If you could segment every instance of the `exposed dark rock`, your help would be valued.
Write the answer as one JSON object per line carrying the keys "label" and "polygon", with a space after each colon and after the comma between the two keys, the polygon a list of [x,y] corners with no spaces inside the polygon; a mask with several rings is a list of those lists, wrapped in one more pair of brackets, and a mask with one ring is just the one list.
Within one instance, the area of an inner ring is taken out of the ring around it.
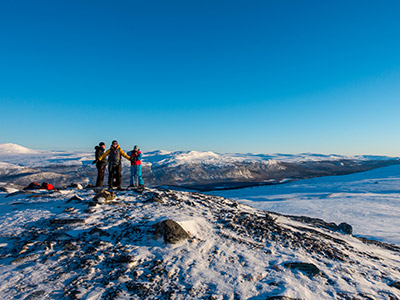
{"label": "exposed dark rock", "polygon": [[20,190],[22,191],[18,191],[13,193],[9,193],[9,194],[5,196],[6,198],[15,196],[23,194],[28,194],[29,192],[30,191],[26,191]]}
{"label": "exposed dark rock", "polygon": [[51,219],[49,220],[50,224],[55,225],[61,225],[70,224],[83,223],[86,221],[82,219],[78,219],[74,218],[75,219]]}
{"label": "exposed dark rock", "polygon": [[72,243],[67,243],[64,245],[64,249],[67,251],[74,251],[79,249],[80,248],[76,245]]}
{"label": "exposed dark rock", "polygon": [[24,299],[26,300],[43,299],[43,297],[46,293],[46,291],[42,290],[38,290],[40,291],[36,291],[32,293],[26,298]]}
{"label": "exposed dark rock", "polygon": [[272,296],[265,299],[268,300],[302,300],[298,298],[293,298],[285,296]]}
{"label": "exposed dark rock", "polygon": [[397,281],[390,284],[391,287],[396,287],[394,288],[400,289],[400,281]]}
{"label": "exposed dark rock", "polygon": [[322,274],[318,267],[317,268],[314,264],[308,263],[296,262],[292,262],[290,263],[285,263],[284,266],[290,269],[293,269],[298,270],[302,272],[311,277],[315,276],[316,275],[320,275]]}
{"label": "exposed dark rock", "polygon": [[134,258],[132,256],[126,255],[122,254],[124,255],[120,255],[113,258],[113,262],[118,264],[129,263],[134,261]]}
{"label": "exposed dark rock", "polygon": [[98,203],[97,201],[90,201],[86,204],[88,204],[88,207],[93,207],[99,204]]}
{"label": "exposed dark rock", "polygon": [[398,246],[394,244],[390,244],[382,242],[375,240],[368,239],[363,237],[356,237],[356,238],[364,243],[368,244],[372,244],[389,250],[397,252],[400,252],[400,246]]}
{"label": "exposed dark rock", "polygon": [[151,290],[148,283],[127,282],[126,285],[127,290],[136,294],[140,296],[146,296],[150,294],[151,292]]}
{"label": "exposed dark rock", "polygon": [[64,232],[57,232],[55,233],[50,236],[49,235],[49,240],[56,241],[64,241],[69,240],[73,237],[72,236]]}
{"label": "exposed dark rock", "polygon": [[41,256],[37,254],[29,254],[31,255],[22,256],[17,258],[12,261],[11,260],[11,264],[20,264],[24,263],[28,261],[32,261],[37,259]]}
{"label": "exposed dark rock", "polygon": [[[0,191],[3,192],[10,193],[8,194],[13,193],[16,191],[14,190],[16,189],[5,186],[2,186],[1,188],[0,186]],[[14,192],[11,192],[12,191]]]}
{"label": "exposed dark rock", "polygon": [[161,196],[157,195],[155,195],[148,200],[145,202],[155,202],[163,204],[164,202],[164,201]]}
{"label": "exposed dark rock", "polygon": [[[245,239],[240,239],[239,236],[252,236],[257,243],[249,243],[254,247],[258,248],[262,247],[263,243],[270,241],[277,241],[281,244],[294,249],[304,249],[311,253],[317,253],[325,257],[346,262],[348,255],[336,247],[333,247],[324,241],[330,240],[343,245],[347,248],[349,245],[341,240],[314,229],[292,225],[293,231],[288,228],[284,229],[275,222],[274,213],[266,213],[264,217],[243,212],[236,214],[227,211],[223,212],[219,216],[219,222],[236,233],[234,240],[249,244]],[[304,234],[309,231],[312,235]],[[219,234],[225,235],[223,232]],[[229,201],[225,199],[222,201]]]}
{"label": "exposed dark rock", "polygon": [[84,201],[83,198],[80,197],[76,195],[74,195],[74,196],[67,200],[66,202],[69,203],[73,201],[76,202],[80,202]]}
{"label": "exposed dark rock", "polygon": [[275,223],[276,217],[275,218],[268,213],[267,214],[266,212],[265,219],[269,225],[273,225]]}
{"label": "exposed dark rock", "polygon": [[103,230],[99,228],[95,227],[96,228],[91,229],[89,232],[90,235],[95,236],[110,236],[110,234]]}
{"label": "exposed dark rock", "polygon": [[93,253],[97,252],[97,250],[94,246],[90,245],[87,247],[86,246],[85,252],[89,254],[93,254]]}
{"label": "exposed dark rock", "polygon": [[338,225],[332,222],[328,223],[321,219],[317,218],[313,218],[305,216],[291,216],[285,215],[285,216],[294,220],[300,222],[313,225],[314,226],[331,230],[336,232],[340,232],[348,234],[352,234],[352,226],[346,223],[342,223]]}
{"label": "exposed dark rock", "polygon": [[[375,300],[376,298],[371,295],[368,295],[364,293],[352,294],[345,293],[339,292],[338,294],[337,292],[338,299],[349,300],[365,300],[363,299],[370,300]],[[393,295],[388,295],[387,294],[388,298],[381,298],[384,299],[392,300],[396,300],[399,298],[395,298],[391,296]],[[379,299],[381,299],[380,297]]]}
{"label": "exposed dark rock", "polygon": [[190,237],[188,233],[176,222],[170,219],[167,219],[156,224],[155,227],[155,231],[154,233],[156,237],[157,238],[161,236],[164,238],[164,242],[167,243],[173,244],[183,240],[189,239]]}
{"label": "exposed dark rock", "polygon": [[346,223],[340,223],[338,226],[339,231],[343,232],[344,233],[349,234],[351,235],[353,231],[352,226]]}
{"label": "exposed dark rock", "polygon": [[96,194],[96,196],[92,199],[96,201],[97,201],[101,199],[102,198],[106,201],[110,201],[116,198],[116,195],[112,192],[110,192],[106,190],[103,190]]}

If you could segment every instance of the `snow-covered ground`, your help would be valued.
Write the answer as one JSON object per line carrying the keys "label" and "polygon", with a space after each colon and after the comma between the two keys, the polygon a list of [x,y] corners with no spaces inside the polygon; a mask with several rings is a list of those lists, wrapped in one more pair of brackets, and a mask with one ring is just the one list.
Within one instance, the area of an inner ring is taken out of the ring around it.
{"label": "snow-covered ground", "polygon": [[[53,192],[39,191],[32,193],[7,194],[0,191],[0,298],[5,300],[18,299],[84,299],[88,300],[107,299],[233,299],[251,299],[255,300],[290,299],[316,300],[327,299],[400,299],[400,248],[361,240],[355,237],[309,223],[300,222],[290,218],[269,213],[226,199],[194,193],[148,189],[142,194],[131,191],[116,192],[116,199],[107,201],[103,198],[94,201],[95,191],[67,189]],[[167,219],[177,221],[189,234],[189,238],[175,244],[164,243],[163,238],[155,235],[154,224]]]}
{"label": "snow-covered ground", "polygon": [[281,185],[267,186],[212,192],[212,194],[219,195],[247,204],[255,208],[293,215],[301,215],[320,218],[328,222],[346,222],[352,225],[354,234],[360,235],[391,243],[400,244],[400,165],[392,166],[349,175],[324,177],[297,181]]}

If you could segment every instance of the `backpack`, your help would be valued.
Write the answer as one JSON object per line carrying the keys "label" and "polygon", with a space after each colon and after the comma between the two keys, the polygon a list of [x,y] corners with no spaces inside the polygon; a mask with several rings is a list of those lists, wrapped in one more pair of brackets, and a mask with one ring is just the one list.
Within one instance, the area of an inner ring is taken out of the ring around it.
{"label": "backpack", "polygon": [[42,186],[39,184],[35,182],[31,182],[28,186],[23,189],[26,190],[31,190],[42,189]]}
{"label": "backpack", "polygon": [[49,191],[54,189],[54,186],[53,185],[49,183],[43,182],[42,184],[42,188],[48,190],[49,190]]}

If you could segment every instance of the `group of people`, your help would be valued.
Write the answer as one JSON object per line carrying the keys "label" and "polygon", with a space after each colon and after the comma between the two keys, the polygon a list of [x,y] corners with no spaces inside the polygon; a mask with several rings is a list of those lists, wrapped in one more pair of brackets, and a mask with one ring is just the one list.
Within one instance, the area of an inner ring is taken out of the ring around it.
{"label": "group of people", "polygon": [[96,184],[97,187],[102,187],[103,185],[105,171],[107,164],[106,158],[108,155],[108,188],[112,189],[114,188],[121,189],[121,172],[122,168],[121,163],[123,157],[130,161],[131,165],[130,180],[130,187],[135,187],[144,188],[144,182],[142,176],[142,167],[141,163],[142,157],[142,153],[137,145],[134,146],[134,149],[126,153],[121,149],[116,140],[114,140],[108,150],[106,150],[105,142],[100,142],[98,146],[95,147],[95,160],[92,162],[96,164],[98,174]]}

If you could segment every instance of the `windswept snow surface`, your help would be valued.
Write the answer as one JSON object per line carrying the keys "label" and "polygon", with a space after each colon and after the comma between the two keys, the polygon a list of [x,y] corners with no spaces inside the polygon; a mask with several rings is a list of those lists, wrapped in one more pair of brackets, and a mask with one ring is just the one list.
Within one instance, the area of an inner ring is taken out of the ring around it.
{"label": "windswept snow surface", "polygon": [[392,243],[400,244],[400,166],[397,165],[349,175],[324,177],[297,181],[281,185],[256,187],[242,189],[213,192],[211,193],[233,199],[259,209],[272,211],[284,214],[310,216],[337,223],[345,222],[352,225],[354,234]]}
{"label": "windswept snow surface", "polygon": [[[0,193],[0,298],[5,300],[18,299],[149,299],[203,300],[248,299],[256,300],[281,299],[319,300],[324,299],[372,299],[377,300],[400,299],[400,290],[395,286],[400,285],[400,248],[361,240],[352,236],[263,211],[224,198],[194,193],[147,189],[141,194],[131,191],[116,192],[116,200],[94,202],[95,191],[68,189],[53,192],[42,191],[12,194]],[[171,245],[154,236],[154,224],[169,218],[179,223],[190,235],[190,239]]]}

